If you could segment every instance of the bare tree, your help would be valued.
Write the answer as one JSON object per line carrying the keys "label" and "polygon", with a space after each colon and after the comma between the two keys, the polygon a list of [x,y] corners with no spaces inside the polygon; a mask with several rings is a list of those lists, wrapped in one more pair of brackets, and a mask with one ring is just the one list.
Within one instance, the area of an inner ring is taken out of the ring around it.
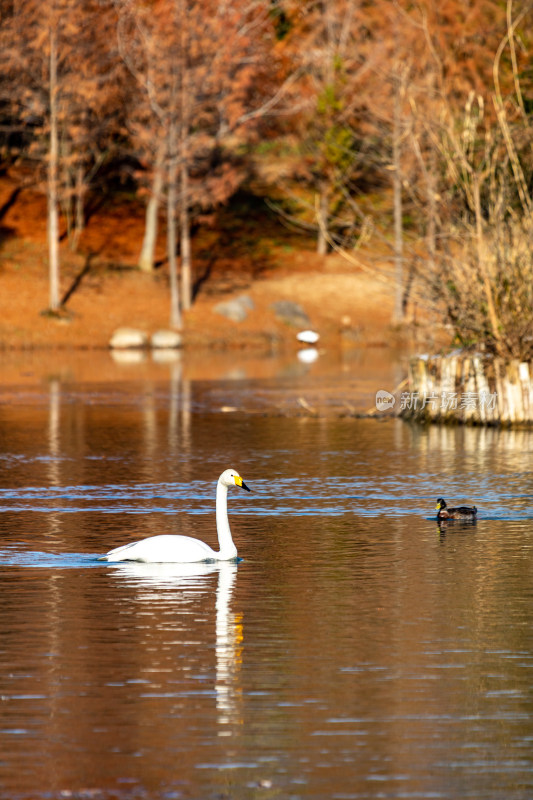
{"label": "bare tree", "polygon": [[[29,0],[24,3],[13,3],[12,13],[4,18],[0,27],[0,69],[5,77],[2,86],[3,99],[12,114],[21,124],[30,143],[24,153],[27,162],[35,166],[35,182],[43,184],[47,199],[47,217],[49,269],[49,309],[56,314],[60,307],[60,252],[59,247],[61,208],[68,209],[75,191],[78,195],[76,217],[77,238],[83,223],[83,196],[97,159],[96,144],[99,138],[93,124],[96,113],[114,106],[111,114],[118,115],[120,106],[108,86],[118,84],[110,68],[110,57],[105,35],[108,10],[95,9],[89,0],[73,4],[65,0],[52,0],[44,6],[36,0]],[[77,175],[76,181],[70,180],[74,170]],[[107,142],[113,134],[107,133]],[[107,119],[107,129],[112,128]]]}
{"label": "bare tree", "polygon": [[57,106],[58,84],[58,55],[57,51],[58,21],[54,19],[50,20],[49,36],[49,142],[47,186],[48,216],[49,275],[49,309],[54,312],[60,308],[59,267],[58,176],[59,157],[58,134],[58,110]]}
{"label": "bare tree", "polygon": [[[253,121],[254,79],[262,65],[266,52],[262,38],[268,23],[268,15],[263,3],[237,0],[231,4],[217,0],[159,0],[149,8],[135,0],[116,0],[119,17],[119,42],[124,59],[145,95],[131,115],[130,123],[142,153],[154,165],[150,212],[151,231],[146,231],[143,252],[144,263],[149,264],[149,248],[153,247],[157,205],[160,194],[161,160],[166,159],[167,227],[167,250],[171,280],[171,323],[176,326],[181,325],[181,311],[190,308],[192,297],[192,263],[191,230],[192,221],[201,210],[227,198],[240,177],[228,161],[222,170],[213,169],[213,156],[222,154],[225,140]],[[178,241],[180,253],[180,276],[174,274]],[[165,147],[150,148],[146,142],[161,141],[164,136]]]}
{"label": "bare tree", "polygon": [[[331,237],[339,245],[343,240],[343,232],[352,226],[352,217],[346,195],[351,183],[364,171],[367,154],[362,133],[367,115],[368,95],[372,66],[379,58],[380,46],[372,52],[366,47],[364,29],[367,23],[366,12],[360,0],[333,0],[327,3],[314,0],[303,5],[295,2],[286,2],[283,7],[290,21],[289,33],[283,43],[295,81],[288,97],[292,107],[293,123],[299,135],[293,170],[283,187],[289,202],[297,211],[291,216],[295,223],[317,231],[317,253],[326,254]],[[295,179],[308,184],[317,202],[291,190],[289,183]]]}
{"label": "bare tree", "polygon": [[[467,99],[461,118],[450,102],[442,103],[439,125],[433,125],[433,135],[448,186],[453,187],[453,194],[448,193],[448,204],[454,204],[454,216],[447,237],[434,249],[430,266],[419,276],[437,315],[452,327],[457,341],[505,357],[528,359],[533,356],[533,289],[533,272],[529,253],[533,232],[531,217],[532,205],[528,190],[532,168],[530,155],[531,123],[523,111],[516,56],[513,52],[516,28],[531,9],[527,6],[515,20],[511,15],[512,1],[507,2],[507,30],[496,50],[493,63],[494,91],[488,99],[472,89]],[[510,52],[511,74],[501,75],[502,54],[507,47]],[[506,96],[502,88],[502,78],[507,86]]]}
{"label": "bare tree", "polygon": [[155,259],[155,251],[157,239],[159,208],[163,197],[165,181],[164,176],[167,146],[165,138],[161,138],[157,145],[152,173],[152,179],[149,191],[149,195],[146,207],[144,235],[138,262],[139,269],[146,272],[153,272]]}

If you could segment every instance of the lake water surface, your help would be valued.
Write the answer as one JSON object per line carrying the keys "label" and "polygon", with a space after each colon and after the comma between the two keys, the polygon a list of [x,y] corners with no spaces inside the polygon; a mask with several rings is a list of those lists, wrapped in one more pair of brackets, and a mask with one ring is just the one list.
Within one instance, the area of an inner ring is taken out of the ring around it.
{"label": "lake water surface", "polygon": [[[0,413],[0,796],[9,800],[231,798],[450,798],[533,798],[533,500],[531,432],[413,426],[397,421],[280,411],[281,398],[302,393],[289,374],[250,381],[245,372],[220,381],[168,380],[89,384],[53,379],[36,389],[4,393]],[[238,469],[253,492],[229,492],[230,523],[242,562],[225,564],[149,566],[99,563],[97,556],[114,546],[160,532],[186,533],[216,545],[214,498],[216,478],[227,465]],[[439,496],[478,505],[478,524],[436,526],[434,507]],[[392,363],[381,377],[391,388],[398,368]],[[353,371],[354,390],[369,377]],[[306,391],[313,392],[313,371],[306,376]]]}

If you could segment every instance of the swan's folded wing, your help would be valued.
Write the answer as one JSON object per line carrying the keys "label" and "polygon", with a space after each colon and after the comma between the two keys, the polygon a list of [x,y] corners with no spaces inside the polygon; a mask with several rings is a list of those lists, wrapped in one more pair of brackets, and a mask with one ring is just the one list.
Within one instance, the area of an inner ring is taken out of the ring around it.
{"label": "swan's folded wing", "polygon": [[111,562],[124,561],[134,561],[146,563],[191,563],[217,559],[217,554],[208,545],[199,540],[189,537],[178,535],[157,535],[113,549],[100,559]]}

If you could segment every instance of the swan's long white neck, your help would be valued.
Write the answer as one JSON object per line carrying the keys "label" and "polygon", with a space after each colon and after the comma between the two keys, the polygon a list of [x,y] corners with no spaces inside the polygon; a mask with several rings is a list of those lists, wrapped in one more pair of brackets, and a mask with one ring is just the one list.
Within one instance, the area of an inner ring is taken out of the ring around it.
{"label": "swan's long white neck", "polygon": [[228,560],[237,556],[237,550],[233,542],[228,520],[227,507],[227,495],[228,487],[219,480],[217,484],[216,497],[216,524],[220,550],[217,556],[222,560]]}

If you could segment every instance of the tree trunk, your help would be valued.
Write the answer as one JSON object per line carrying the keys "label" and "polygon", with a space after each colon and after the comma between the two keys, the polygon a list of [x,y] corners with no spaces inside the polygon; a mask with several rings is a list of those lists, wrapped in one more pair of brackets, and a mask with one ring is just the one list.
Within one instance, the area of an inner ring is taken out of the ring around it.
{"label": "tree trunk", "polygon": [[171,300],[170,305],[170,325],[174,328],[181,328],[181,312],[180,308],[176,253],[177,247],[176,224],[177,172],[177,153],[176,149],[177,141],[175,123],[171,123],[168,136],[169,143],[168,152],[168,159],[167,212],[167,251],[169,267],[170,287]]}
{"label": "tree trunk", "polygon": [[430,155],[430,163],[428,173],[427,187],[428,219],[427,232],[426,236],[428,253],[430,270],[432,275],[435,275],[436,268],[437,230],[437,217],[438,213],[437,204],[437,183],[436,179],[437,173],[437,167],[435,155],[435,151],[431,148]]}
{"label": "tree trunk", "polygon": [[328,231],[328,196],[327,189],[325,184],[321,184],[319,188],[319,212],[320,218],[317,241],[317,253],[320,255],[326,255],[328,250],[328,243],[327,239]]}
{"label": "tree trunk", "polygon": [[58,200],[58,169],[59,153],[58,136],[57,83],[57,30],[50,28],[49,86],[50,122],[49,158],[47,182],[47,193],[48,215],[47,225],[48,231],[49,266],[49,307],[51,311],[58,311],[60,304],[59,273],[59,223]]}
{"label": "tree trunk", "polygon": [[400,99],[401,83],[399,79],[395,79],[394,84],[393,129],[392,133],[393,157],[393,204],[394,226],[394,249],[395,277],[396,281],[393,320],[396,324],[402,322],[404,317],[403,280],[403,214],[402,191],[401,156],[401,118]]}
{"label": "tree trunk", "polygon": [[[190,110],[190,101],[189,44],[186,39],[186,27],[182,26],[179,97],[180,105],[180,191],[180,244],[181,266],[181,290],[182,306],[184,310],[190,309],[192,301],[191,260],[191,246],[189,205],[188,138],[192,122]],[[186,4],[180,3],[180,15],[183,20],[186,15]]]}
{"label": "tree trunk", "polygon": [[499,322],[494,303],[490,279],[485,264],[485,260],[482,214],[480,192],[480,184],[481,180],[478,174],[474,173],[473,178],[474,199],[476,222],[476,238],[478,269],[482,279],[484,287],[487,304],[487,309],[492,333],[498,349],[501,337]]}
{"label": "tree trunk", "polygon": [[190,220],[188,208],[188,170],[185,155],[182,149],[181,180],[180,223],[181,280],[181,288],[182,306],[184,310],[190,309],[192,301],[191,256]]}
{"label": "tree trunk", "polygon": [[83,163],[79,162],[76,168],[75,206],[75,216],[74,229],[71,241],[71,250],[76,251],[85,226],[84,203],[85,188]]}
{"label": "tree trunk", "polygon": [[163,189],[164,169],[164,163],[166,152],[166,145],[163,141],[157,151],[151,190],[151,194],[146,208],[144,237],[141,250],[138,261],[138,266],[140,270],[147,272],[152,272],[154,268],[155,258],[155,248],[157,239],[159,206]]}

